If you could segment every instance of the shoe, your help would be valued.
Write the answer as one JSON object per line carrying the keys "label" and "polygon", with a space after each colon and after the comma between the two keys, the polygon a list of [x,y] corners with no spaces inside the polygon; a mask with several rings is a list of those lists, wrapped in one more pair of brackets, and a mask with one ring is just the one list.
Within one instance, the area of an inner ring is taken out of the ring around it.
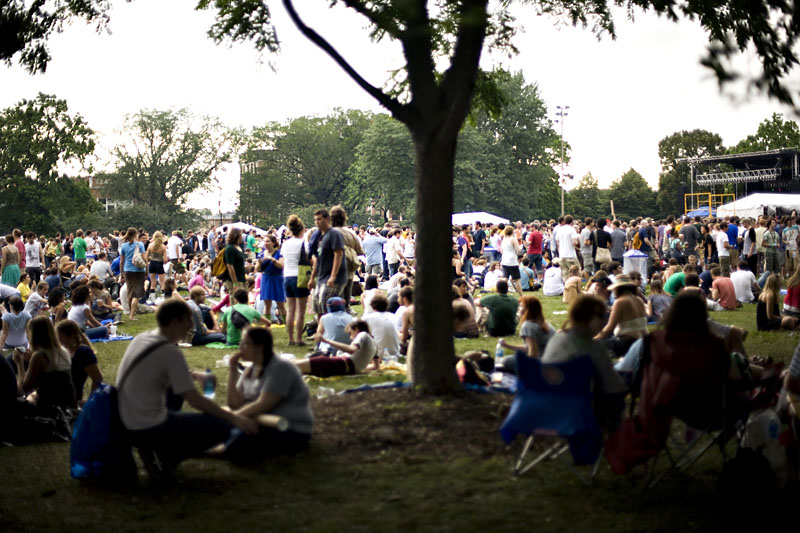
{"label": "shoe", "polygon": [[138,452],[146,471],[147,471],[151,481],[159,483],[172,480],[174,477],[174,467],[167,466],[160,456],[154,450],[147,448],[138,448]]}

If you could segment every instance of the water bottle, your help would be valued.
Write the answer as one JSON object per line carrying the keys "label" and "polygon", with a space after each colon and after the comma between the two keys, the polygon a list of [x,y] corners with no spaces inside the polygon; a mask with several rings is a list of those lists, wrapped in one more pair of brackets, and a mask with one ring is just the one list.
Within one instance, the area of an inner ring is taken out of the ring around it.
{"label": "water bottle", "polygon": [[496,346],[495,353],[495,369],[502,368],[502,360],[504,356],[504,350],[502,344],[503,339],[499,339]]}
{"label": "water bottle", "polygon": [[210,399],[214,399],[215,395],[215,391],[216,379],[212,373],[210,368],[207,367],[203,383],[203,392],[204,396]]}

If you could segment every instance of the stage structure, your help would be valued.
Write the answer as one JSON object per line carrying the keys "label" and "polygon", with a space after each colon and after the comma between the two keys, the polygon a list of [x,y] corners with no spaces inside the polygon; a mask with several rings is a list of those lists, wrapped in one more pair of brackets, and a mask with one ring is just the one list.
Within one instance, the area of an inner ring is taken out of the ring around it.
{"label": "stage structure", "polygon": [[[727,201],[732,193],[736,198],[758,192],[783,193],[800,193],[800,151],[796,148],[783,148],[774,150],[681,159],[677,161],[689,163],[691,169],[690,190],[684,197],[685,208],[687,212],[703,207],[712,208],[721,200],[720,195],[724,193]],[[710,190],[710,196],[695,194],[697,186]]]}

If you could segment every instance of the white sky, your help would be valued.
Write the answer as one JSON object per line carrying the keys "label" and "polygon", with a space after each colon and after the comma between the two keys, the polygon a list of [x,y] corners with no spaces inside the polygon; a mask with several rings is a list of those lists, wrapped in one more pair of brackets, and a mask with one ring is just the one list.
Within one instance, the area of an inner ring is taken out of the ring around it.
{"label": "white sky", "polygon": [[[52,60],[45,75],[30,76],[22,68],[0,66],[0,107],[7,107],[43,91],[67,100],[71,112],[79,112],[100,135],[100,144],[110,149],[124,116],[145,108],[189,108],[196,113],[217,116],[228,125],[250,127],[306,115],[330,113],[335,107],[383,111],[368,95],[355,85],[327,56],[298,33],[278,2],[273,3],[273,16],[282,44],[281,54],[260,58],[249,43],[216,46],[205,34],[213,22],[213,12],[194,12],[195,0],[137,0],[131,3],[115,2],[111,14],[111,34],[96,34],[92,28],[76,24],[50,40]],[[722,96],[710,72],[698,65],[707,39],[694,22],[676,24],[640,13],[635,24],[626,21],[622,12],[617,18],[617,41],[605,36],[599,43],[591,31],[565,26],[557,29],[553,20],[519,8],[516,13],[526,30],[515,41],[521,53],[513,58],[483,54],[485,68],[498,61],[510,70],[522,70],[528,83],[537,83],[554,119],[555,105],[570,106],[563,135],[573,148],[571,169],[576,182],[590,171],[604,188],[633,166],[656,189],[660,167],[657,151],[658,140],[676,131],[703,128],[720,134],[728,146],[754,132],[761,121],[779,111],[793,118],[788,109],[758,94],[746,100],[743,88],[731,88]],[[303,17],[339,49],[345,58],[371,83],[381,86],[402,62],[399,46],[391,43],[376,45],[369,42],[363,20],[346,9],[327,9],[325,0],[296,2]],[[216,209],[220,200],[224,211],[235,206],[238,173],[224,175],[221,187],[193,199],[192,205]],[[746,57],[741,63],[750,69],[758,65]]]}

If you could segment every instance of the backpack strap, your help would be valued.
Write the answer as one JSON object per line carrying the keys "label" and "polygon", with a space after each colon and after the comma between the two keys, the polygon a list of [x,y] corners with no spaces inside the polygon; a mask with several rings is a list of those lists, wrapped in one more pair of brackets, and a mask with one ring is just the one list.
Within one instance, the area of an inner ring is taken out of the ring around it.
{"label": "backpack strap", "polygon": [[169,343],[169,341],[159,341],[152,344],[143,350],[132,362],[121,377],[118,384],[115,388],[119,391],[133,369],[142,361],[156,350],[161,347]]}

